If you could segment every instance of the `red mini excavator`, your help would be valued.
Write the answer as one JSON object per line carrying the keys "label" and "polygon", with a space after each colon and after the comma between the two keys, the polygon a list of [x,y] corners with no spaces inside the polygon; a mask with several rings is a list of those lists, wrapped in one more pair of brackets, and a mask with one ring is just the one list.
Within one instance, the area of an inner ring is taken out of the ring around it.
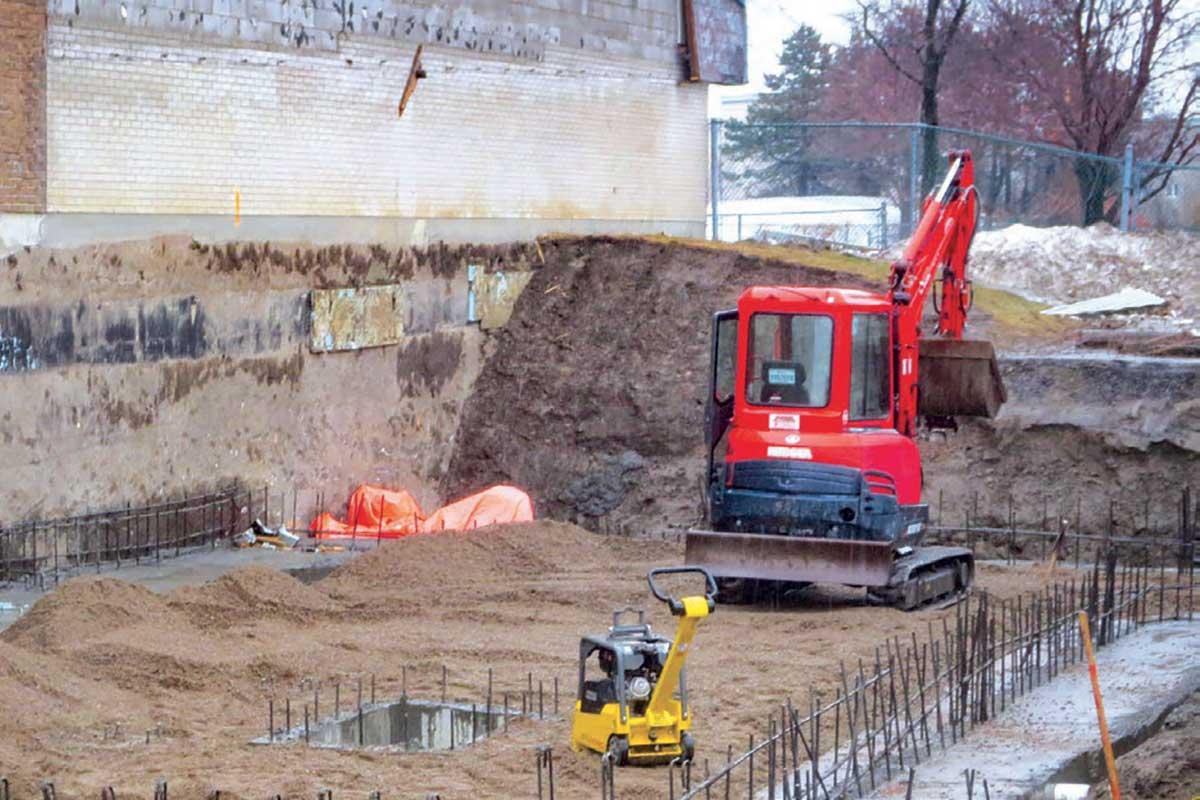
{"label": "red mini excavator", "polygon": [[[950,153],[950,169],[937,191],[924,201],[920,221],[901,258],[892,264],[888,294],[825,287],[761,286],[746,288],[735,309],[715,314],[706,433],[709,455],[708,530],[688,532],[685,563],[705,567],[718,578],[721,601],[749,601],[766,585],[821,582],[865,586],[877,600],[909,609],[959,593],[969,587],[975,569],[971,551],[956,547],[920,546],[929,508],[921,503],[922,471],[916,436],[919,415],[942,424],[956,416],[993,416],[1006,397],[990,342],[961,339],[972,296],[965,266],[979,211],[970,152]],[[924,305],[932,293],[938,313],[936,338],[920,334]]]}

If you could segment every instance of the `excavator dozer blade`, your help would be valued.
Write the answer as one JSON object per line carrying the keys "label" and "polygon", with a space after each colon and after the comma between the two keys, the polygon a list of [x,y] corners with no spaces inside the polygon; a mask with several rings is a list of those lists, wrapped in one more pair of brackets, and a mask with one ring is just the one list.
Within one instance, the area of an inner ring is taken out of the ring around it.
{"label": "excavator dozer blade", "polygon": [[922,339],[919,344],[918,409],[921,415],[948,417],[961,416],[994,417],[1007,396],[991,342],[980,340]]}
{"label": "excavator dozer blade", "polygon": [[686,539],[685,564],[705,567],[715,576],[733,578],[752,578],[764,580],[846,584],[866,586],[884,586],[888,583],[893,561],[891,543],[851,540],[689,530]]}

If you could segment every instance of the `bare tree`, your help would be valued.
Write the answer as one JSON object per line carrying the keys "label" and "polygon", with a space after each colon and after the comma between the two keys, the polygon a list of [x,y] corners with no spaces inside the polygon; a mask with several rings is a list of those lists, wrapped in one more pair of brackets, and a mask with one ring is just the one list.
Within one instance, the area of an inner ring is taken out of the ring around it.
{"label": "bare tree", "polygon": [[[938,99],[942,66],[967,13],[969,0],[860,0],[860,22],[863,35],[876,47],[895,70],[921,88],[920,121],[930,127],[924,128],[922,142],[922,187],[927,193],[942,168],[935,129],[939,124]],[[906,20],[921,20],[920,25],[905,25]]]}
{"label": "bare tree", "polygon": [[[1069,143],[1078,150],[1102,156],[1118,157],[1127,143],[1138,137],[1157,161],[1174,165],[1190,163],[1200,151],[1200,137],[1187,121],[1199,102],[1200,65],[1188,57],[1188,46],[1200,38],[1200,13],[1186,10],[1185,0],[991,0],[990,12],[1003,35],[998,56],[1010,65],[1013,78],[1022,81],[1033,99],[1054,114]],[[1107,201],[1116,191],[1120,171],[1114,163],[1093,159],[1077,159],[1075,164],[1085,224],[1116,217],[1117,205]],[[1143,176],[1143,188],[1152,196],[1165,186],[1170,170],[1157,169]],[[1170,87],[1183,87],[1173,96]]]}

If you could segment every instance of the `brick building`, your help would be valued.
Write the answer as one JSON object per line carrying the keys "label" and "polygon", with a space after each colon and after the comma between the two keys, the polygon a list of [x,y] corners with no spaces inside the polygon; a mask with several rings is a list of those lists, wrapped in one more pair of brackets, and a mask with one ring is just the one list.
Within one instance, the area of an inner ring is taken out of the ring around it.
{"label": "brick building", "polygon": [[[49,242],[71,240],[67,223],[105,228],[107,235],[219,230],[239,212],[244,236],[267,235],[291,221],[278,235],[327,231],[327,237],[483,241],[527,235],[550,229],[703,231],[706,183],[706,82],[741,82],[745,73],[745,19],[739,0],[50,0],[0,0],[0,209],[8,235]],[[396,111],[419,44],[426,75],[401,116]]]}

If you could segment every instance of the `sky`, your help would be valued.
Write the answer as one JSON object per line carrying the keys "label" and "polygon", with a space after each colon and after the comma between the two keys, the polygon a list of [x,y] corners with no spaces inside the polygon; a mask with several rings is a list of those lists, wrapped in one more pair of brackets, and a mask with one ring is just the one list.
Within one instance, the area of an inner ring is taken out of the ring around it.
{"label": "sky", "polygon": [[763,74],[778,71],[784,39],[804,23],[817,30],[825,41],[837,44],[848,43],[851,28],[841,16],[858,8],[855,0],[821,0],[817,2],[797,2],[793,0],[747,0],[747,12],[749,47],[749,67],[751,83],[744,90],[763,90]]}

